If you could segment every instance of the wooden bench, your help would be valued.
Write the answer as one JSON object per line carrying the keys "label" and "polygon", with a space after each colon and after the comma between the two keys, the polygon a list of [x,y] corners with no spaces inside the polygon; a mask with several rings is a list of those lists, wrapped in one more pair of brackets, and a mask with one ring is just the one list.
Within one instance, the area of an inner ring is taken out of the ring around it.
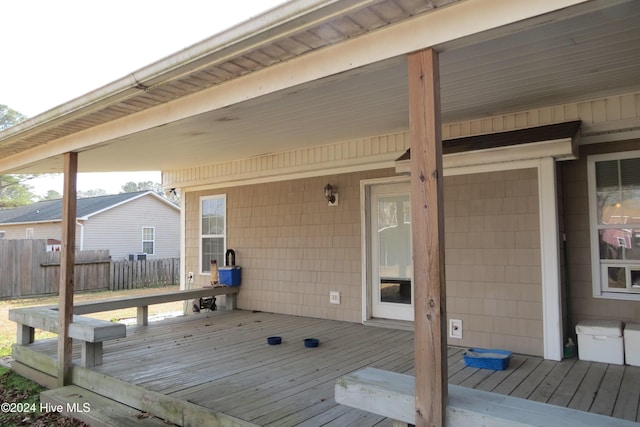
{"label": "wooden bench", "polygon": [[[126,326],[122,324],[74,315],[69,326],[69,337],[81,342],[81,366],[90,367],[102,364],[102,343],[107,340],[126,337]],[[55,333],[59,332],[58,311],[47,307],[29,307],[27,308],[13,309],[9,311],[9,319],[17,323],[17,336],[16,345],[27,345],[34,342],[35,328]]]}
{"label": "wooden bench", "polygon": [[[616,427],[638,427],[637,423],[567,408],[449,384],[446,424],[449,427],[487,425],[499,427],[516,426],[524,427],[529,426],[599,427],[603,426]],[[368,367],[354,372],[338,379],[335,386],[335,402],[393,419],[395,426],[415,424],[415,377]]]}
{"label": "wooden bench", "polygon": [[148,325],[148,306],[152,305],[183,300],[191,300],[213,296],[226,295],[226,299],[225,308],[229,310],[236,310],[236,296],[239,291],[239,287],[232,287],[218,286],[168,292],[150,295],[124,297],[99,301],[89,302],[75,303],[73,312],[78,315],[137,307],[137,325]]}
{"label": "wooden bench", "polygon": [[[137,307],[137,325],[148,325],[148,307],[151,305],[183,300],[190,300],[221,295],[227,295],[225,308],[232,310],[236,308],[236,297],[239,287],[206,287],[196,289],[184,290],[148,295],[126,297],[90,302],[76,303],[73,309],[74,314],[72,322],[69,326],[69,335],[72,339],[81,341],[82,357],[81,366],[86,367],[96,366],[102,364],[102,343],[107,340],[126,337],[126,326],[123,324],[84,317],[80,315]],[[14,309],[9,311],[9,319],[18,323],[16,344],[21,345],[26,345],[34,342],[35,328],[58,333],[58,306],[43,306]]]}

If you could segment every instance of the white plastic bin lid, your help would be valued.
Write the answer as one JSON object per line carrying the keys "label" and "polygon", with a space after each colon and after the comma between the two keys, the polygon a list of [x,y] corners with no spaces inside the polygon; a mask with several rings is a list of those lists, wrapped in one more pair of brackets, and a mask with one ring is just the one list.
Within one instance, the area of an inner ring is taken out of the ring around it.
{"label": "white plastic bin lid", "polygon": [[625,324],[625,330],[636,331],[640,331],[640,324],[636,324],[628,323],[629,324]]}
{"label": "white plastic bin lid", "polygon": [[576,334],[606,336],[619,337],[622,335],[622,321],[598,320],[588,320],[579,322],[576,326]]}

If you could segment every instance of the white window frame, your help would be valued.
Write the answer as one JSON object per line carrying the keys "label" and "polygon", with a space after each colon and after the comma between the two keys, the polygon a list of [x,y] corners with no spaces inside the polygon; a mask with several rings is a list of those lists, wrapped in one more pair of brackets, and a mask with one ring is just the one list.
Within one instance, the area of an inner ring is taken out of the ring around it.
{"label": "white window frame", "polygon": [[[142,240],[141,253],[144,253],[148,255],[154,255],[155,253],[156,244],[155,241],[156,231],[154,226],[143,226],[142,229]],[[153,238],[150,240],[145,240],[145,230],[148,230],[146,229],[151,229],[153,233]],[[152,247],[152,251],[149,253],[144,251],[144,244],[151,242],[153,246]]]}
{"label": "white window frame", "polygon": [[33,227],[30,227],[25,229],[25,238],[28,239],[34,239],[35,237],[35,231]]}
{"label": "white window frame", "polygon": [[[204,275],[209,275],[210,271],[204,271],[204,267],[202,264],[202,255],[203,251],[202,242],[203,238],[223,238],[223,255],[226,250],[227,244],[227,205],[226,194],[216,194],[218,195],[203,196],[199,198],[199,214],[198,218],[199,226],[199,247],[198,256],[199,274]],[[224,230],[222,234],[203,234],[202,225],[202,220],[203,212],[202,208],[204,200],[221,199],[224,201]]]}
{"label": "white window frame", "polygon": [[0,230],[0,240],[5,239],[6,237],[6,231],[2,230]]}
{"label": "white window frame", "polygon": [[598,226],[597,210],[596,183],[596,169],[595,167],[597,162],[635,158],[640,158],[640,150],[635,151],[619,152],[588,156],[587,161],[588,187],[589,213],[590,239],[592,274],[592,289],[594,298],[602,298],[622,300],[640,300],[640,291],[635,292],[618,290],[614,291],[608,291],[603,284],[607,273],[607,268],[611,266],[625,267],[627,280],[630,280],[631,270],[635,271],[640,270],[640,261],[625,260],[625,261],[610,260],[610,262],[600,260],[599,236],[599,231],[602,226]]}

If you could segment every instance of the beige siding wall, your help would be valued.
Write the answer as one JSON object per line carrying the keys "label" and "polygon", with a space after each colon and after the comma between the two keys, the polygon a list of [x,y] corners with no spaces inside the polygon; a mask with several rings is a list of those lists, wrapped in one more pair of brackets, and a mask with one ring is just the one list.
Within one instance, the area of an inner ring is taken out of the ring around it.
{"label": "beige siding wall", "polygon": [[[155,254],[149,257],[158,258],[174,258],[180,256],[180,214],[178,210],[151,196],[144,196],[91,217],[86,221],[82,221],[84,228],[76,225],[76,248],[81,249],[81,240],[84,236],[82,249],[89,250],[109,249],[113,260],[124,259],[130,253],[138,253],[142,251],[142,227],[155,227]],[[34,239],[61,239],[61,222],[53,223],[17,225],[0,225],[0,231],[5,231],[5,239],[25,239],[27,228],[34,228]]]}
{"label": "beige siding wall", "polygon": [[[235,249],[237,264],[242,267],[242,290],[237,301],[241,308],[356,322],[361,321],[361,244],[360,211],[360,180],[391,175],[391,170],[385,170],[238,187],[221,190],[186,194],[187,228],[186,265],[188,271],[198,271],[199,235],[199,197],[212,194],[227,194],[227,247]],[[339,207],[328,207],[322,190],[328,182],[337,188],[339,195]],[[341,292],[341,305],[329,305],[329,293],[332,289]],[[208,284],[209,275],[196,275],[195,286]]]}
{"label": "beige siding wall", "polygon": [[593,297],[591,257],[590,250],[590,235],[588,207],[588,196],[587,159],[588,155],[635,150],[640,150],[640,139],[626,142],[591,145],[581,147],[580,159],[573,161],[561,163],[563,170],[564,203],[566,214],[564,219],[567,238],[568,277],[570,285],[569,289],[570,315],[574,327],[576,322],[587,319],[607,319],[638,323],[640,319],[639,303],[635,301],[625,301]]}
{"label": "beige siding wall", "polygon": [[130,253],[138,253],[142,251],[142,227],[155,227],[155,253],[148,258],[160,258],[179,257],[180,251],[179,241],[180,241],[179,211],[152,196],[145,196],[126,203],[91,217],[85,222],[84,233],[84,250],[109,249],[113,260],[124,259]]}
{"label": "beige siding wall", "polygon": [[444,186],[447,299],[448,318],[463,320],[463,340],[449,339],[450,343],[456,345],[504,348],[527,354],[543,355],[542,294],[539,209],[537,171],[532,169],[446,177]]}
{"label": "beige siding wall", "polygon": [[[197,192],[186,193],[186,265],[188,271],[198,272],[199,236],[199,201],[201,196],[226,193],[228,222],[227,246],[235,250],[238,264],[244,269],[238,303],[241,308],[357,322],[362,320],[362,284],[360,180],[396,175],[392,170],[380,170]],[[538,355],[543,353],[537,170],[525,170],[450,177],[445,178],[446,253],[448,307],[449,317],[463,320],[464,340],[451,340],[452,344],[506,348],[519,352]],[[339,189],[339,207],[328,207],[321,191],[328,181]],[[341,291],[341,305],[329,305],[330,290]],[[210,276],[196,274],[195,287],[207,284]]]}

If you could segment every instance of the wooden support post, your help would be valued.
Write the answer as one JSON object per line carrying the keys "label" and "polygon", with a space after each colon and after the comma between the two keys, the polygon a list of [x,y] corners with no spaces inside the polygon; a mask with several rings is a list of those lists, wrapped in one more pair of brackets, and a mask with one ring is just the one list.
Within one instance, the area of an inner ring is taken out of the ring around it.
{"label": "wooden support post", "polygon": [[415,324],[416,422],[416,426],[444,426],[448,393],[447,374],[446,309],[444,253],[443,185],[441,121],[438,54],[432,48],[408,54],[408,75],[411,164],[411,212],[414,279]]}
{"label": "wooden support post", "polygon": [[142,326],[148,326],[148,306],[138,306],[137,309],[137,325]]}
{"label": "wooden support post", "polygon": [[58,386],[62,387],[71,383],[72,349],[72,341],[69,335],[69,325],[72,321],[73,311],[75,246],[76,209],[77,205],[76,183],[77,175],[77,153],[70,152],[64,154],[64,177],[62,223],[62,245],[60,263],[58,334],[58,367],[57,378]]}
{"label": "wooden support post", "polygon": [[97,366],[101,365],[103,360],[103,342],[91,342],[83,341],[81,344],[81,366],[85,368]]}
{"label": "wooden support post", "polygon": [[236,310],[237,308],[237,301],[236,294],[229,294],[225,295],[225,309],[228,310]]}
{"label": "wooden support post", "polygon": [[16,344],[21,345],[27,345],[33,343],[35,339],[35,332],[34,328],[28,325],[22,324],[17,324],[17,335]]}

